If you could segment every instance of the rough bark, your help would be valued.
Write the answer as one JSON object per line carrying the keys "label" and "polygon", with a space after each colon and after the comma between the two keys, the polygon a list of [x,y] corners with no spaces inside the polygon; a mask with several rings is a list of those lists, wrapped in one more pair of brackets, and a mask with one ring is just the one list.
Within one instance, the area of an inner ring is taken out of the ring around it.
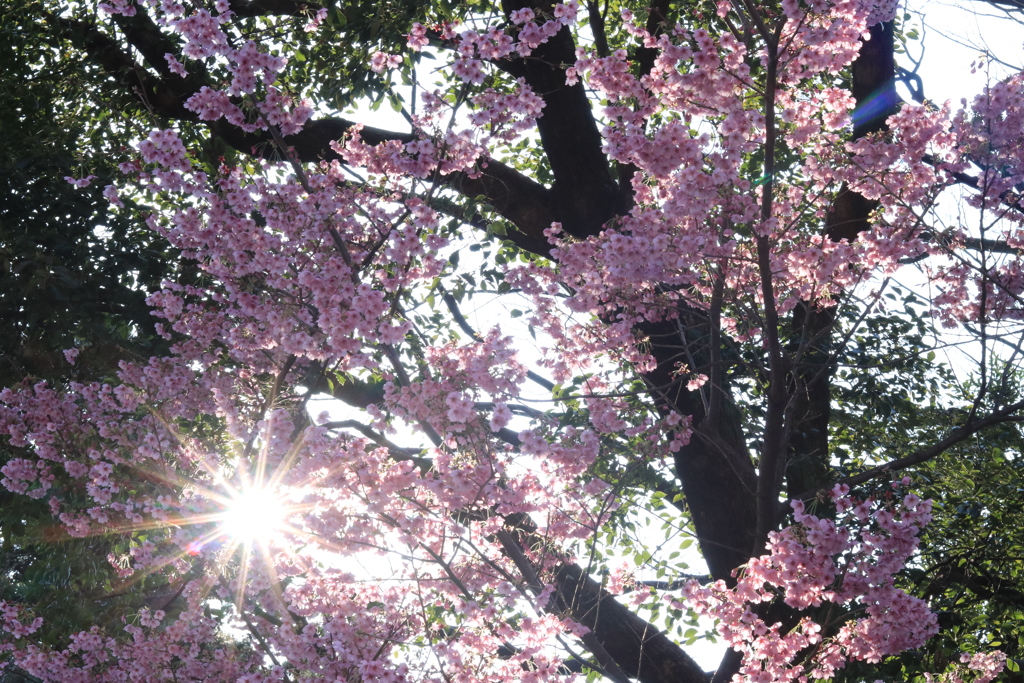
{"label": "rough bark", "polygon": [[701,549],[713,578],[732,581],[731,571],[747,561],[754,542],[756,474],[748,452],[742,427],[742,416],[732,399],[727,382],[721,381],[708,383],[705,395],[689,390],[676,376],[678,365],[685,362],[695,371],[702,371],[711,364],[711,331],[706,314],[693,310],[682,310],[679,319],[642,323],[638,330],[649,338],[649,350],[657,362],[656,368],[644,376],[656,403],[664,410],[673,410],[692,417],[694,432],[689,444],[675,454],[675,467]]}
{"label": "rough bark", "polygon": [[[547,159],[555,179],[551,187],[554,211],[564,230],[573,236],[582,237],[597,235],[609,219],[622,212],[627,204],[611,174],[609,163],[602,149],[602,139],[582,82],[570,86],[566,84],[565,69],[576,61],[575,45],[568,27],[563,27],[552,39],[538,47],[528,59],[521,58],[503,61],[501,68],[514,76],[524,78],[528,84],[545,102],[544,114],[537,119],[537,126]],[[530,0],[504,0],[502,6],[505,13],[529,7],[538,13],[551,11],[553,3]]]}
{"label": "rough bark", "polygon": [[709,677],[689,655],[663,633],[616,600],[576,564],[565,564],[558,569],[555,576],[555,584],[557,588],[556,610],[570,612],[575,620],[591,629],[594,635],[624,672],[641,683],[708,683]]}

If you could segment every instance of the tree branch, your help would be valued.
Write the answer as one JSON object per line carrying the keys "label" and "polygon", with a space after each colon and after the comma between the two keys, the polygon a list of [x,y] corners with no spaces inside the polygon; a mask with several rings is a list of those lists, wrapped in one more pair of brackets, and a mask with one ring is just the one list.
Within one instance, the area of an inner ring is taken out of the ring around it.
{"label": "tree branch", "polygon": [[[583,641],[603,667],[609,660],[614,667],[615,678],[634,678],[643,683],[708,683],[708,677],[694,660],[656,628],[621,604],[575,563],[562,563],[554,571],[555,594],[545,609],[552,613],[568,613],[574,620],[591,629]],[[524,551],[524,547],[539,547],[543,540],[536,535],[536,526],[524,515],[512,515],[506,518],[506,527],[498,534],[498,540],[532,588],[544,588],[539,573]]]}
{"label": "tree branch", "polygon": [[316,2],[311,2],[291,0],[230,0],[230,10],[240,17],[273,16],[308,16],[315,13],[324,6]]}
{"label": "tree branch", "polygon": [[[506,59],[501,68],[524,80],[545,102],[544,113],[537,120],[538,132],[555,180],[552,187],[554,214],[567,233],[582,238],[597,235],[614,216],[624,213],[629,203],[612,176],[592,107],[581,81],[572,86],[566,85],[565,68],[576,62],[575,45],[569,27],[562,27],[557,34],[535,50],[529,59]],[[503,0],[502,8],[507,17],[514,10],[529,8],[540,14],[552,12],[553,3],[543,0]]]}
{"label": "tree branch", "polygon": [[[478,173],[457,172],[438,177],[438,181],[469,198],[482,198],[516,227],[505,236],[520,248],[539,255],[548,255],[551,247],[543,232],[565,216],[552,191],[501,162],[491,159],[482,159]],[[163,79],[155,76],[124,52],[119,43],[91,24],[61,17],[49,17],[64,34],[115,79],[123,88],[137,97],[147,109],[156,115],[183,121],[198,122],[198,116],[184,106],[185,101],[207,84],[205,72],[197,71],[184,80],[172,74]],[[300,132],[282,139],[297,160],[304,163],[343,159],[331,149],[331,143],[343,138],[358,122],[342,118],[326,117],[308,121]],[[140,9],[136,16],[123,22],[129,41],[159,70],[166,70],[163,54],[176,48]],[[248,133],[222,119],[208,124],[210,131],[236,150],[259,158],[282,159],[270,132],[265,130]],[[420,138],[416,133],[391,131],[364,125],[359,134],[366,144],[375,145],[392,140],[407,143]]]}
{"label": "tree branch", "polygon": [[345,420],[325,423],[319,426],[330,430],[353,429],[359,432],[378,445],[387,449],[391,458],[397,462],[405,461],[412,462],[424,473],[430,470],[433,466],[433,460],[415,455],[417,451],[413,449],[401,447],[393,443],[374,429],[355,420]]}
{"label": "tree branch", "polygon": [[675,469],[705,559],[714,578],[733,582],[732,570],[747,562],[754,541],[756,473],[748,451],[742,428],[742,416],[733,401],[727,384],[708,388],[721,394],[718,413],[713,420],[709,418],[700,394],[689,390],[676,377],[681,354],[688,359],[689,371],[700,372],[710,359],[708,321],[703,312],[683,307],[677,320],[647,321],[638,325],[638,331],[647,336],[649,353],[656,359],[656,367],[643,376],[652,397],[662,414],[674,411],[691,416],[694,432],[690,441],[675,454]]}
{"label": "tree branch", "polygon": [[[976,177],[969,174],[957,171],[951,171],[947,169],[942,169],[959,184],[965,185],[976,190],[981,190],[981,181]],[[999,195],[1000,201],[1009,208],[1024,214],[1024,204],[1021,204],[1020,193],[1008,190]],[[927,154],[922,157],[922,161],[937,168],[942,168],[943,164],[932,155]]]}
{"label": "tree branch", "polygon": [[[1024,408],[1024,401],[1020,401],[993,412],[984,418],[972,421],[952,431],[944,438],[928,448],[919,450],[909,455],[869,469],[856,475],[842,479],[837,483],[855,486],[871,480],[930,460],[940,455],[953,446],[990,426],[1012,421],[1024,421],[1024,416],[1015,414]],[[785,514],[793,500],[810,500],[827,493],[826,488],[806,491],[783,504],[779,509]]]}

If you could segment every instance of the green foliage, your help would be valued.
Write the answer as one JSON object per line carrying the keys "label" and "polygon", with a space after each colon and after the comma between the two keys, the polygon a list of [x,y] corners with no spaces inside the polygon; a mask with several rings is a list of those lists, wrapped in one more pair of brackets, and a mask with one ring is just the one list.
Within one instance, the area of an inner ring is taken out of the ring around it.
{"label": "green foliage", "polygon": [[951,426],[950,416],[963,407],[957,402],[956,379],[948,365],[933,351],[935,332],[922,299],[915,293],[897,285],[889,288],[881,297],[888,309],[862,317],[858,307],[847,307],[838,337],[847,338],[832,387],[833,410],[830,449],[842,476],[849,475],[875,464],[905,455],[917,445],[933,443],[937,430]]}
{"label": "green foliage", "polygon": [[[934,519],[923,535],[918,560],[904,572],[903,587],[927,601],[939,616],[941,632],[920,651],[910,652],[880,665],[850,665],[842,680],[863,680],[865,676],[895,681],[918,680],[922,671],[942,671],[962,653],[1002,649],[1011,660],[1024,658],[1024,643],[1019,636],[1024,613],[1024,436],[1017,422],[1008,422],[977,434],[937,457],[892,476],[911,475],[915,492],[934,501]],[[841,473],[849,474],[908,455],[941,439],[966,422],[972,406],[966,398],[978,394],[977,379],[965,383],[956,377],[952,364],[964,353],[953,348],[945,359],[933,352],[935,331],[919,296],[897,286],[890,293],[888,314],[868,317],[852,335],[833,386],[832,458]],[[989,382],[1000,385],[978,409],[981,414],[1020,399],[1011,388],[1021,386],[1021,380],[997,363],[988,369]],[[887,495],[885,479],[875,487],[877,495]]]}
{"label": "green foliage", "polygon": [[[0,148],[0,295],[0,388],[43,379],[53,384],[111,378],[122,358],[141,360],[164,351],[168,342],[158,337],[145,299],[175,268],[175,257],[160,238],[147,229],[138,208],[126,201],[127,209],[111,213],[101,191],[114,178],[117,152],[129,130],[111,105],[120,99],[106,87],[105,78],[45,29],[41,3],[6,4],[0,17],[0,126],[5,144]],[[134,611],[166,581],[144,577],[128,583],[118,578],[107,560],[108,554],[127,555],[129,539],[68,537],[54,519],[45,500],[34,500],[0,489],[0,599],[28,605],[48,615],[39,640],[56,646],[71,633]],[[99,176],[88,188],[75,188],[64,177]],[[62,352],[73,347],[81,350],[75,366],[69,365]],[[0,450],[0,465],[17,454]],[[95,103],[102,92],[104,107]]]}
{"label": "green foliage", "polygon": [[[147,229],[138,213],[130,209],[112,215],[101,192],[115,174],[111,146],[118,140],[103,131],[117,130],[109,114],[87,100],[93,88],[103,86],[99,76],[64,50],[59,40],[48,38],[39,24],[6,15],[0,29],[0,67],[6,75],[0,82],[0,130],[5,131],[5,144],[0,151],[0,192],[6,198],[0,208],[0,316],[6,332],[0,340],[0,385],[9,386],[25,377],[60,381],[66,377],[85,379],[111,374],[119,357],[147,357],[159,347],[145,298],[171,270],[173,262],[164,242]],[[61,352],[76,346],[83,352],[76,370],[68,365]],[[87,189],[72,187],[64,177],[99,176]]]}
{"label": "green foliage", "polygon": [[918,472],[923,491],[936,500],[936,519],[924,535],[919,569],[909,571],[920,595],[938,612],[943,631],[928,647],[928,654],[939,664],[943,658],[953,658],[961,651],[1003,650],[1012,660],[1024,658],[1024,644],[1020,638],[1024,609],[1024,435],[1016,424],[1008,424],[968,442]]}

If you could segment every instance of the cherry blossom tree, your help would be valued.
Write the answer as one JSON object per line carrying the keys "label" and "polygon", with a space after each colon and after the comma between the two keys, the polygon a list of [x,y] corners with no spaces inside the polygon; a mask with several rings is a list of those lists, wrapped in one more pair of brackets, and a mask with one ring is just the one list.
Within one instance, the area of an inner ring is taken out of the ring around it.
{"label": "cherry blossom tree", "polygon": [[[145,108],[154,125],[117,153],[121,176],[102,190],[115,215],[139,215],[186,263],[147,299],[169,352],[131,360],[96,381],[25,381],[0,393],[0,429],[10,454],[1,470],[6,491],[41,503],[71,538],[109,538],[110,597],[160,577],[162,596],[145,595],[119,618],[46,645],[35,638],[52,615],[15,601],[1,601],[4,654],[16,675],[51,681],[470,681],[593,678],[698,683],[826,680],[921,649],[941,628],[927,601],[899,585],[934,509],[910,490],[909,471],[1020,419],[1020,203],[1024,74],[991,84],[964,109],[898,101],[894,85],[895,4],[854,0],[635,7],[509,1],[503,5],[355,7],[275,0],[196,2],[116,0],[48,8],[42,22]],[[868,373],[915,383],[911,398],[946,417],[916,426],[910,442],[863,444],[877,396],[861,395],[860,409],[832,409]],[[393,104],[407,127],[390,131],[337,115],[332,67],[345,72],[355,95]],[[977,648],[920,675],[987,683],[1001,671],[1006,655]],[[978,361],[973,381],[943,393],[934,352],[964,336]],[[731,647],[715,671],[706,673],[686,651],[707,624]],[[688,573],[680,552],[694,540],[708,569]],[[896,333],[898,354],[864,332]],[[490,299],[510,314],[467,315]],[[87,191],[96,179],[85,169],[67,182]],[[70,367],[89,349],[85,342],[63,352]],[[895,285],[910,270],[918,280],[913,291]],[[662,534],[633,532],[654,519]],[[899,336],[910,319],[925,332]]]}

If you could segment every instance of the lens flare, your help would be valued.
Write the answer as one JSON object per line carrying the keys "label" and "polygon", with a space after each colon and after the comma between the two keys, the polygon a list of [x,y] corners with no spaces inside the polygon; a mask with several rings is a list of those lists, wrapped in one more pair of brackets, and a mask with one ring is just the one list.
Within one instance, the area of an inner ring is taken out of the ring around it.
{"label": "lens flare", "polygon": [[225,512],[222,524],[224,532],[241,542],[249,542],[268,539],[278,534],[285,523],[286,509],[281,498],[265,488],[255,488],[241,492],[230,501]]}
{"label": "lens flare", "polygon": [[883,87],[863,100],[852,113],[851,118],[856,129],[865,128],[878,121],[883,120],[898,111],[901,101],[896,91],[889,87]]}

